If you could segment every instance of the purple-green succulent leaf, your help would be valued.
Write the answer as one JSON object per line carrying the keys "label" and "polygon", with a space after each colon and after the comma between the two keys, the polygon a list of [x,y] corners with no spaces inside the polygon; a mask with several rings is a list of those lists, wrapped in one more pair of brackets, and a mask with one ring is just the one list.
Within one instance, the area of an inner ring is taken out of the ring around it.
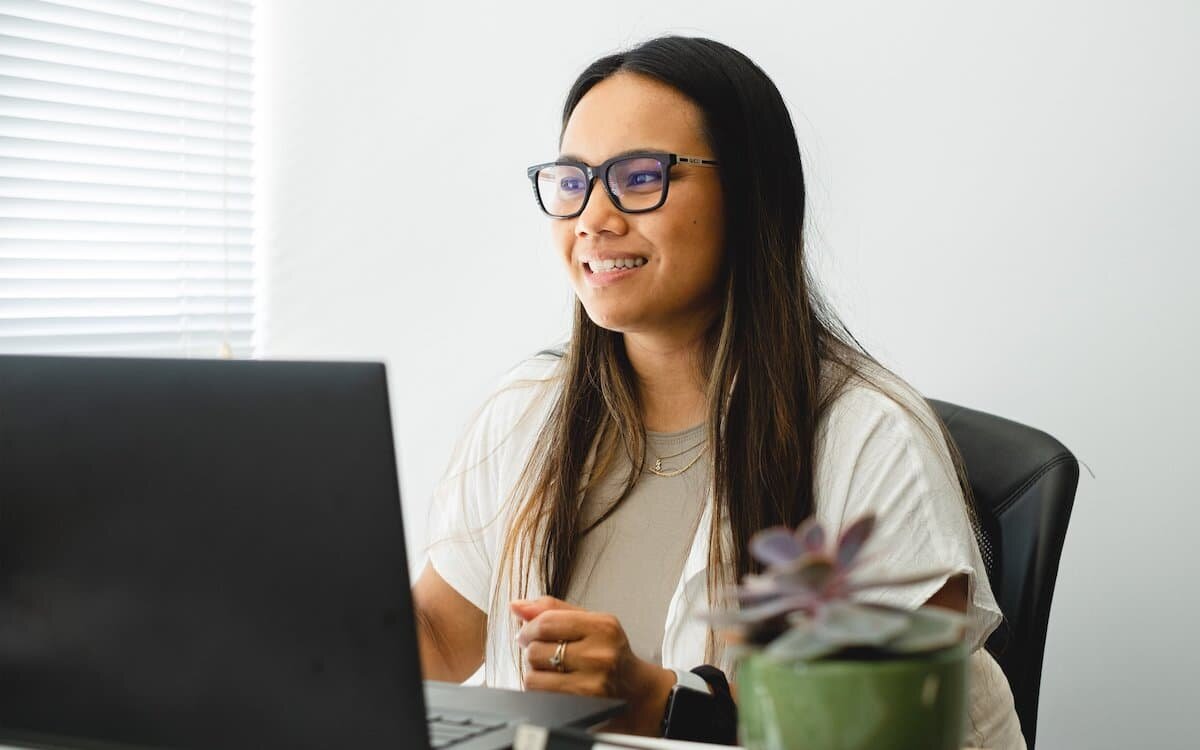
{"label": "purple-green succulent leaf", "polygon": [[968,618],[956,611],[931,605],[927,605],[912,612],[907,627],[888,642],[885,646],[889,651],[906,654],[930,652],[954,645],[963,639]]}
{"label": "purple-green succulent leaf", "polygon": [[820,637],[810,623],[808,627],[794,626],[778,636],[765,647],[764,654],[770,658],[781,661],[812,661],[833,653],[839,649],[838,645]]}
{"label": "purple-green succulent leaf", "polygon": [[826,537],[824,529],[814,517],[810,517],[795,531],[795,536],[804,551],[811,554],[826,555]]}
{"label": "purple-green succulent leaf", "polygon": [[705,614],[703,618],[718,628],[760,623],[775,617],[796,611],[811,611],[817,604],[811,595],[799,594],[778,597],[735,610],[712,612]]}
{"label": "purple-green succulent leaf", "polygon": [[864,648],[900,654],[929,652],[961,642],[966,630],[966,618],[955,611],[929,607],[914,611],[854,600],[859,593],[883,588],[907,586],[946,579],[953,571],[928,570],[870,579],[859,575],[866,568],[887,570],[874,551],[863,551],[874,530],[875,516],[866,515],[846,526],[833,546],[821,525],[811,517],[792,533],[784,527],[773,527],[753,535],[749,552],[764,566],[761,573],[746,575],[732,592],[736,599],[698,616],[717,628],[737,628],[745,640],[745,648],[762,649],[774,659],[810,661],[834,656],[847,649]]}
{"label": "purple-green succulent leaf", "polygon": [[801,559],[795,566],[785,569],[772,570],[768,574],[776,579],[781,587],[801,588],[817,592],[823,590],[836,576],[838,572],[835,562],[827,557],[810,555]]}
{"label": "purple-green succulent leaf", "polygon": [[743,579],[743,583],[736,589],[738,604],[743,607],[778,598],[796,596],[816,597],[817,593],[806,586],[772,575],[760,575],[748,574]]}
{"label": "purple-green succulent leaf", "polygon": [[789,613],[785,618],[790,627],[797,627],[803,629],[811,629],[819,611],[819,607],[812,611],[797,611]]}
{"label": "purple-green succulent leaf", "polygon": [[836,601],[823,606],[814,623],[814,630],[823,640],[837,644],[839,648],[851,646],[882,646],[903,631],[909,622],[908,613],[863,605],[846,601]]}
{"label": "purple-green succulent leaf", "polygon": [[777,566],[790,564],[800,557],[804,551],[797,539],[790,530],[783,526],[775,526],[755,533],[750,540],[750,551],[754,558],[765,565],[772,566]]}
{"label": "purple-green succulent leaf", "polygon": [[778,596],[781,592],[781,585],[774,575],[766,575],[746,574],[737,588],[739,599],[767,596]]}
{"label": "purple-green succulent leaf", "polygon": [[930,569],[892,577],[858,580],[848,580],[845,584],[845,592],[849,594],[872,589],[903,586],[924,583],[929,581],[947,578],[952,572],[945,569]]}
{"label": "purple-green succulent leaf", "polygon": [[853,563],[859,552],[873,531],[876,517],[872,514],[867,514],[852,523],[842,531],[837,543],[836,559],[839,566],[848,567]]}

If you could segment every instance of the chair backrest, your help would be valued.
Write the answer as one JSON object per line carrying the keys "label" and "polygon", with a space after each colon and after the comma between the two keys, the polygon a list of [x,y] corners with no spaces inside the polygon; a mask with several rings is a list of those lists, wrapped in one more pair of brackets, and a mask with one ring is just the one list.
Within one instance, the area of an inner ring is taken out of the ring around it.
{"label": "chair backrest", "polygon": [[930,403],[946,424],[963,458],[979,516],[979,542],[994,594],[1006,619],[988,640],[987,647],[999,663],[1012,687],[1016,710],[1028,748],[1033,750],[1036,732],[1038,701],[1047,626],[1056,576],[1079,476],[1078,460],[1058,440],[1039,430],[1000,417],[931,399]]}

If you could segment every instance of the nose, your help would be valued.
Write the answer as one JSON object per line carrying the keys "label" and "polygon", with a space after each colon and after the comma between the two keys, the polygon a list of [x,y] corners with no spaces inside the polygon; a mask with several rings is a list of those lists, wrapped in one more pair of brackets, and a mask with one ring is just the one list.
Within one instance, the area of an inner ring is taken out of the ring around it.
{"label": "nose", "polygon": [[583,211],[575,220],[575,233],[577,237],[597,236],[605,232],[618,235],[626,233],[628,226],[625,216],[616,206],[604,186],[601,176],[597,175],[594,179],[595,183]]}

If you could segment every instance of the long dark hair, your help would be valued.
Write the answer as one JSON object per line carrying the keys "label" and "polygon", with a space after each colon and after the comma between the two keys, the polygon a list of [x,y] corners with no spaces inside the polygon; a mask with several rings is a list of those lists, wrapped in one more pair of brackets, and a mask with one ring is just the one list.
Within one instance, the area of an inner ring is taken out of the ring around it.
{"label": "long dark hair", "polygon": [[[670,36],[649,40],[631,49],[596,60],[581,73],[567,95],[562,114],[563,130],[581,99],[595,84],[619,72],[644,75],[673,87],[697,105],[702,114],[704,133],[719,166],[726,230],[724,307],[707,334],[701,367],[707,378],[707,420],[714,508],[708,571],[710,602],[721,586],[754,569],[747,542],[754,531],[777,524],[794,526],[813,513],[815,432],[822,413],[852,377],[871,385],[870,366],[884,370],[854,338],[810,283],[803,238],[806,192],[800,153],[791,117],[779,90],[759,67],[739,51],[710,39]],[[536,571],[543,592],[562,598],[570,583],[580,539],[600,520],[583,529],[579,499],[591,482],[584,476],[589,453],[597,452],[591,480],[599,479],[614,450],[626,450],[635,467],[625,489],[608,513],[627,497],[643,467],[645,436],[635,379],[620,334],[595,325],[576,299],[572,332],[559,369],[561,389],[539,434],[523,475],[523,501],[514,514],[501,558],[519,591],[528,591],[529,574]],[[965,496],[971,496],[962,465],[944,426],[940,426]],[[732,536],[722,539],[721,520],[727,523]],[[832,376],[822,378],[823,362]]]}

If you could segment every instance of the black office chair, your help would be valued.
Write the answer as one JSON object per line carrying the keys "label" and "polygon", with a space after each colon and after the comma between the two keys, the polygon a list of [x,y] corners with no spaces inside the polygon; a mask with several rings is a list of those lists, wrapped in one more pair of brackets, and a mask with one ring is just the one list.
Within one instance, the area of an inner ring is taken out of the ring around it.
{"label": "black office chair", "polygon": [[1079,477],[1079,465],[1073,454],[1056,439],[1039,430],[989,414],[930,399],[930,403],[946,424],[963,458],[980,520],[979,542],[992,588],[1005,620],[987,641],[987,647],[996,659],[1010,682],[1022,731],[1029,749],[1034,749],[1041,674],[1051,601],[1062,549]]}

